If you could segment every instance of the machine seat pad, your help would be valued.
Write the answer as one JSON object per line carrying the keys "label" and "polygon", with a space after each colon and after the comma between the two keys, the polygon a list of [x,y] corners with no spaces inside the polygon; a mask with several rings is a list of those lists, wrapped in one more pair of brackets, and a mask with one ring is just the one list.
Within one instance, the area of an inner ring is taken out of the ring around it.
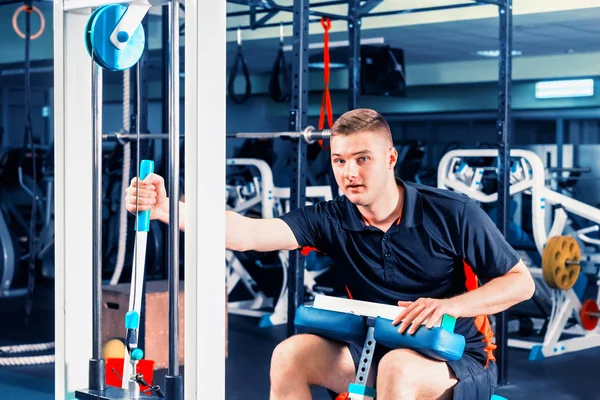
{"label": "machine seat pad", "polygon": [[375,323],[374,338],[377,343],[382,345],[391,349],[404,348],[408,348],[414,350],[434,359],[442,361],[454,361],[460,359],[463,354],[465,346],[465,340],[463,336],[458,334],[452,333],[440,327],[434,327],[428,330],[425,326],[421,326],[413,335],[409,335],[406,331],[401,335],[398,331],[399,326],[394,326],[391,320],[377,317]]}
{"label": "machine seat pad", "polygon": [[305,306],[300,306],[297,310],[294,323],[299,333],[313,334],[327,338],[344,342],[354,342],[363,343],[366,336],[366,327],[365,318],[354,314],[331,311]]}

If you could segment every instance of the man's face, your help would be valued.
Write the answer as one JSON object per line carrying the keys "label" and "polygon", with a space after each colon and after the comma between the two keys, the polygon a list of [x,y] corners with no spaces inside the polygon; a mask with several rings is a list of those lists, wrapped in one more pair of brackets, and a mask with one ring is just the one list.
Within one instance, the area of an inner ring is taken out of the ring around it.
{"label": "man's face", "polygon": [[383,135],[369,132],[361,132],[348,135],[335,135],[331,141],[331,149],[332,165],[336,180],[340,188],[347,198],[356,205],[367,206],[373,203],[380,196],[389,180],[389,175],[393,170],[398,154],[389,141]]}

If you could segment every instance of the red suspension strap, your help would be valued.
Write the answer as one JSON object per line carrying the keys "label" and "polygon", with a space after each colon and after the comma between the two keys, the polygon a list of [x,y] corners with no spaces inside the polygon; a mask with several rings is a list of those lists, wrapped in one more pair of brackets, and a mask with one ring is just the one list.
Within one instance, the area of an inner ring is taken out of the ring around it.
{"label": "red suspension strap", "polygon": [[[329,41],[329,31],[331,27],[331,20],[328,18],[321,18],[320,22],[324,30],[324,48],[323,52],[324,56],[324,89],[322,99],[318,129],[322,131],[325,127],[325,114],[327,114],[327,119],[328,127],[331,129],[333,122],[332,106],[329,85],[330,79],[330,64]],[[323,140],[319,140],[319,144],[323,149]]]}

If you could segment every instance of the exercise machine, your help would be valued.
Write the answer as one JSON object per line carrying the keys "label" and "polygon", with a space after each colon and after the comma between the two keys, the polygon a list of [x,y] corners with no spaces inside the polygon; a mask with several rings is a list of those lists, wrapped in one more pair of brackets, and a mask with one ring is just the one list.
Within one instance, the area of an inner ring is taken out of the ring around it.
{"label": "exercise machine", "polygon": [[[509,346],[531,349],[529,360],[536,360],[585,349],[600,346],[600,331],[597,327],[598,320],[595,309],[600,301],[600,296],[593,300],[583,301],[584,290],[587,285],[586,275],[581,273],[583,263],[588,263],[588,272],[598,273],[596,265],[599,261],[597,253],[581,254],[580,247],[575,238],[590,244],[598,244],[598,240],[587,236],[593,231],[597,230],[600,223],[600,210],[546,187],[546,172],[542,161],[536,153],[526,150],[513,149],[510,153],[511,163],[509,192],[511,196],[526,194],[531,196],[531,208],[533,235],[536,250],[542,258],[541,266],[530,265],[529,269],[536,281],[536,292],[542,292],[550,300],[551,308],[543,341],[539,343],[526,340],[508,339]],[[498,158],[498,151],[491,149],[465,150],[452,150],[442,157],[438,169],[438,187],[460,192],[481,203],[491,203],[497,201],[497,192],[488,193],[484,189],[484,181],[487,175],[497,173],[492,160]],[[568,212],[596,225],[575,231],[575,236],[562,236],[568,224]],[[491,166],[470,166],[474,159],[492,161],[482,164]],[[573,319],[577,322],[574,326],[568,326]],[[554,215],[548,215],[554,208]],[[566,338],[563,334],[572,335]],[[546,225],[551,220],[551,226]]]}
{"label": "exercise machine", "polygon": [[[347,392],[337,397],[341,400],[376,400],[375,377],[372,363],[376,345],[380,345],[392,350],[402,348],[411,349],[436,360],[445,361],[459,360],[462,356],[465,346],[465,337],[454,333],[456,319],[445,314],[439,322],[429,329],[422,325],[412,336],[406,332],[399,334],[398,329],[392,322],[405,308],[396,306],[318,295],[311,306],[303,305],[298,309],[294,322],[298,333],[313,334],[337,341],[349,343],[364,343],[355,381],[349,385]],[[500,396],[493,395],[491,400],[502,400]]]}

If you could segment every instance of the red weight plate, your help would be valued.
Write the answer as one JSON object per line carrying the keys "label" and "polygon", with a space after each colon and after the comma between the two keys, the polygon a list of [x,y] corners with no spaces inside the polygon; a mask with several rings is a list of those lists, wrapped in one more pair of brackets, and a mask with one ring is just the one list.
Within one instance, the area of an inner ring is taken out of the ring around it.
{"label": "red weight plate", "polygon": [[[581,324],[583,328],[590,331],[596,328],[598,322],[598,318],[597,314],[599,310],[598,304],[593,300],[588,300],[583,303],[580,313]],[[592,315],[589,313],[594,313],[597,315]]]}

